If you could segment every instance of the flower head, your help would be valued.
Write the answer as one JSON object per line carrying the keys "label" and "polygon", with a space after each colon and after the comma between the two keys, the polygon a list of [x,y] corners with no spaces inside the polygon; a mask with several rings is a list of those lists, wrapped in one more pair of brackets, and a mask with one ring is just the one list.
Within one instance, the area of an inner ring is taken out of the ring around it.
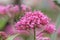
{"label": "flower head", "polygon": [[6,39],[7,38],[7,34],[5,32],[1,31],[0,32],[0,36],[2,39]]}
{"label": "flower head", "polygon": [[19,6],[18,5],[12,6],[14,5],[7,5],[6,7],[6,11],[9,12],[15,13],[19,12]]}
{"label": "flower head", "polygon": [[56,29],[55,30],[55,25],[53,24],[48,24],[47,26],[46,24],[45,31],[47,31],[49,33],[53,33]]}
{"label": "flower head", "polygon": [[5,6],[0,5],[0,14],[5,14],[6,13]]}
{"label": "flower head", "polygon": [[28,29],[32,28],[37,27],[37,28],[41,26],[39,25],[45,25],[49,23],[49,18],[40,11],[35,11],[33,12],[26,12],[26,14],[17,22],[15,26],[16,26],[17,29]]}
{"label": "flower head", "polygon": [[30,10],[31,10],[31,8],[23,4],[22,3],[21,7],[23,11]]}
{"label": "flower head", "polygon": [[19,12],[19,6],[17,5],[15,5],[12,9],[13,12],[15,13]]}

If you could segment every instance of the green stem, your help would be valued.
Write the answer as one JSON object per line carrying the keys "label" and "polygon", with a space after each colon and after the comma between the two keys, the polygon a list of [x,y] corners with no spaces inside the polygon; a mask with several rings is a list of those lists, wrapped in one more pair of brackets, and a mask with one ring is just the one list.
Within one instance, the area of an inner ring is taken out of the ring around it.
{"label": "green stem", "polygon": [[34,27],[34,40],[36,40],[36,32]]}

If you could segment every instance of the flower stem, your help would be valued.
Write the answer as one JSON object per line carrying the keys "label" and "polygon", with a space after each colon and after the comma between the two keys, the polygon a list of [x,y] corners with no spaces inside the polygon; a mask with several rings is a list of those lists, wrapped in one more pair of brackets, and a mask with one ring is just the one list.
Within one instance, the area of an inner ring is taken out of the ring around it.
{"label": "flower stem", "polygon": [[36,32],[34,27],[34,40],[36,40]]}

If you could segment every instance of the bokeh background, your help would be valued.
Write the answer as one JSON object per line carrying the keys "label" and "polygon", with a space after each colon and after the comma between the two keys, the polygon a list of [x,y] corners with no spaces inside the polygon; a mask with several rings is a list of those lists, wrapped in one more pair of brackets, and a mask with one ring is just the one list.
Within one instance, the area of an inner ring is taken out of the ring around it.
{"label": "bokeh background", "polygon": [[[55,5],[57,4],[53,2],[56,0],[19,0],[19,2],[21,2],[21,4],[24,4],[33,8],[34,9],[40,10],[44,12],[46,14],[51,18],[52,18],[53,21],[55,21],[57,16],[58,16],[59,12],[59,8],[60,10],[59,6]],[[6,5],[13,4],[14,5],[16,1],[17,3],[18,0],[17,1],[15,0],[0,0],[0,4],[2,5]],[[59,0],[57,0],[58,2],[59,4]]]}

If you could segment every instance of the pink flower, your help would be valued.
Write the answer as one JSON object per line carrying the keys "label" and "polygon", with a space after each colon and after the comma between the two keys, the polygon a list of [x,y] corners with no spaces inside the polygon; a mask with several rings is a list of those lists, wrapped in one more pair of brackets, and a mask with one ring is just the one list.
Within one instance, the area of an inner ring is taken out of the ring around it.
{"label": "pink flower", "polygon": [[23,11],[30,10],[31,10],[31,8],[23,4],[22,3],[21,7]]}
{"label": "pink flower", "polygon": [[41,27],[37,25],[44,25],[48,24],[50,20],[48,20],[50,19],[41,12],[39,11],[35,11],[33,12],[26,12],[26,14],[17,22],[15,26],[16,26],[16,28],[21,30],[22,29],[30,29],[35,27],[39,28],[37,27]]}
{"label": "pink flower", "polygon": [[0,5],[0,14],[5,14],[6,13],[5,6]]}
{"label": "pink flower", "polygon": [[27,6],[26,8],[26,5],[22,4],[21,6],[22,10],[26,10]]}
{"label": "pink flower", "polygon": [[11,10],[13,7],[13,5],[7,5],[6,8],[6,12],[11,12]]}
{"label": "pink flower", "polygon": [[16,31],[14,27],[15,26],[7,25],[5,29],[5,31],[8,35],[12,35],[16,33]]}
{"label": "pink flower", "polygon": [[12,9],[13,12],[15,13],[19,12],[19,6],[17,5],[15,5]]}
{"label": "pink flower", "polygon": [[49,33],[54,33],[52,32],[56,31],[55,26],[54,24],[48,24],[45,29],[45,31],[47,31]]}
{"label": "pink flower", "polygon": [[6,14],[10,17],[14,17],[16,13],[17,15],[20,10],[18,5],[13,6],[15,5],[7,5],[5,9],[6,10]]}
{"label": "pink flower", "polygon": [[7,38],[7,34],[5,32],[1,31],[0,32],[0,37],[4,39],[6,39]]}
{"label": "pink flower", "polygon": [[19,12],[19,6],[18,5],[12,6],[14,5],[7,5],[6,7],[6,11],[9,12],[15,13]]}

